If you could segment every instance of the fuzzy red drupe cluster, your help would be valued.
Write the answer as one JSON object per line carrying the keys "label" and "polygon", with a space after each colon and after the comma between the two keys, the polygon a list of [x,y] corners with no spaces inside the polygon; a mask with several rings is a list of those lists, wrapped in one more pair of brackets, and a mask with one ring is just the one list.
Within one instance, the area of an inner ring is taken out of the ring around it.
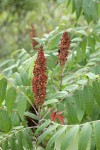
{"label": "fuzzy red drupe cluster", "polygon": [[38,51],[38,54],[37,59],[36,59],[34,68],[33,73],[34,76],[32,80],[32,90],[34,94],[34,102],[36,106],[41,107],[43,105],[46,94],[46,88],[47,78],[48,78],[46,74],[46,69],[47,71],[46,64],[46,59],[44,55],[43,46],[41,46]]}
{"label": "fuzzy red drupe cluster", "polygon": [[38,44],[38,42],[34,39],[32,38],[36,37],[35,29],[33,25],[32,28],[30,32],[30,39],[32,44],[32,48],[35,50],[37,50],[36,47]]}
{"label": "fuzzy red drupe cluster", "polygon": [[[46,93],[46,89],[47,77],[48,79],[46,72],[47,68],[46,67],[46,59],[44,55],[43,46],[41,46],[38,50],[38,54],[37,59],[36,59],[34,68],[33,72],[33,76],[34,76],[32,80],[32,90],[34,94],[34,104],[35,104],[37,108],[41,108],[41,107],[43,104],[45,99]],[[61,67],[64,66],[64,65],[67,60],[68,55],[68,51],[70,44],[70,39],[67,32],[64,32],[62,36],[61,41],[59,47],[60,49],[58,57],[59,61]],[[62,123],[60,124],[64,124],[64,118],[61,114],[64,112],[58,112],[54,111],[54,113],[53,111],[50,117],[51,120],[55,122],[57,119]],[[30,34],[30,37],[33,37],[34,29],[35,28],[33,28]],[[33,44],[33,48],[35,44],[34,45],[34,40],[32,40]]]}
{"label": "fuzzy red drupe cluster", "polygon": [[70,39],[67,32],[64,32],[62,36],[61,41],[59,47],[60,51],[59,52],[58,58],[61,66],[63,66],[65,63],[67,59],[68,55],[68,51],[70,44]]}

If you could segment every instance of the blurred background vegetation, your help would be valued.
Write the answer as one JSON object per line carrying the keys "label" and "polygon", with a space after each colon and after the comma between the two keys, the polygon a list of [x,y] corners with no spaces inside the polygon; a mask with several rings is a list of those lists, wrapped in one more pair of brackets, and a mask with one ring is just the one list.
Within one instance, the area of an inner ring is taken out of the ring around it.
{"label": "blurred background vegetation", "polygon": [[32,50],[29,34],[31,27],[31,25],[34,25],[36,30],[37,34],[38,37],[42,37],[44,33],[48,33],[54,29],[54,28],[60,24],[66,23],[66,28],[72,23],[74,18],[75,18],[73,14],[72,16],[71,14],[67,16],[67,12],[71,11],[70,10],[70,8],[66,9],[67,8],[63,6],[56,2],[56,0],[21,0],[23,1],[17,0],[0,0],[0,60],[9,57],[10,54],[15,50],[24,48],[25,49],[29,52],[31,48]]}
{"label": "blurred background vegetation", "polygon": [[[72,28],[74,24],[75,26],[75,19],[78,19],[79,17],[81,13],[80,7],[79,10],[76,4],[77,10],[76,12],[72,14],[72,12],[74,12],[75,8],[72,6],[75,6],[75,5],[67,7],[68,3],[65,4],[61,3],[65,0],[21,0],[23,1],[17,0],[0,0],[0,60],[4,60],[6,58],[15,50],[24,48],[25,49],[28,51],[32,50],[29,34],[31,27],[31,25],[34,25],[36,30],[37,34],[38,37],[42,37],[44,34],[48,33],[53,30],[58,26],[64,24],[66,25],[66,29],[71,26]],[[76,21],[76,25],[78,25],[78,23],[83,26],[88,23],[83,19],[84,15],[81,15],[81,16],[80,20]],[[75,17],[75,13],[78,17]],[[95,16],[94,19],[95,21]]]}

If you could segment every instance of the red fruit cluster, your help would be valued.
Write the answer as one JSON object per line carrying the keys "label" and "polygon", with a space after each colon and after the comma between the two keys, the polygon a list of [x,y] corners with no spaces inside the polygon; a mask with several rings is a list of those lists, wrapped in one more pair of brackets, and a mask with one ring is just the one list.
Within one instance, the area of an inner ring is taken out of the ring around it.
{"label": "red fruit cluster", "polygon": [[47,81],[46,68],[47,70],[46,65],[46,59],[44,55],[43,46],[41,46],[38,51],[38,54],[37,59],[36,59],[34,68],[33,73],[34,76],[32,80],[32,90],[34,93],[34,102],[36,106],[40,106],[41,107],[43,105],[46,94],[46,85]]}
{"label": "red fruit cluster", "polygon": [[58,58],[61,66],[64,65],[67,59],[68,55],[68,51],[70,44],[70,39],[67,32],[64,32],[62,36],[61,41],[59,47],[60,51],[59,52]]}
{"label": "red fruit cluster", "polygon": [[33,25],[32,28],[30,32],[30,37],[33,49],[36,50],[36,46],[38,45],[38,42],[32,38],[36,37],[35,29]]}

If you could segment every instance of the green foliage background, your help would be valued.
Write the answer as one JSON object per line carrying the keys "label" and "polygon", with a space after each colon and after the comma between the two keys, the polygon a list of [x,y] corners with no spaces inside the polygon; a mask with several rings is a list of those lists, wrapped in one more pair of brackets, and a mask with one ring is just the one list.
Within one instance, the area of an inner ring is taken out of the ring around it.
{"label": "green foliage background", "polygon": [[[0,64],[0,148],[4,150],[24,149],[35,150],[73,150],[100,150],[100,15],[100,1],[94,0],[68,0],[46,1],[46,3],[37,1],[30,1],[30,4],[26,0],[23,2],[10,0],[12,1],[1,1],[1,12],[2,19],[0,20],[1,24],[1,32],[2,36],[1,49],[3,52],[5,49],[9,52],[6,48],[13,50],[13,48],[18,50],[13,52],[10,59],[7,59]],[[29,112],[29,107],[34,103],[33,94],[31,90],[31,83],[33,67],[37,54],[37,52],[30,50],[29,31],[29,27],[31,23],[36,24],[37,33],[38,37],[34,39],[44,46],[44,51],[47,58],[48,75],[47,92],[46,99],[40,113],[41,116],[40,120],[38,117],[37,112],[33,113]],[[71,43],[69,53],[68,60],[65,65],[64,72],[64,76],[62,82],[62,86],[60,86],[60,68],[57,55],[58,55],[59,44],[62,34],[62,33],[67,30],[71,39]],[[64,111],[65,125],[61,125],[60,122],[51,122],[50,117],[51,111],[56,111]],[[38,128],[28,127],[26,119],[26,116],[30,117],[33,121],[39,121]],[[6,20],[7,26],[4,25]],[[5,51],[2,56],[6,55]],[[9,36],[9,28],[11,34]],[[54,11],[55,7],[57,11]],[[6,18],[8,15],[8,21]],[[21,24],[17,23],[21,21]],[[45,18],[43,22],[43,17]],[[14,36],[16,40],[14,41]]]}
{"label": "green foliage background", "polygon": [[[58,26],[58,22],[62,22],[63,16],[62,8],[59,8],[58,4],[54,1],[52,0],[48,1],[48,0],[43,1],[39,0],[29,0],[31,1],[26,0],[22,1],[16,0],[2,0],[0,2],[0,31],[1,29],[0,36],[0,58],[5,57],[9,57],[9,56],[14,50],[24,48],[28,51],[30,51],[31,47],[29,35],[30,29],[32,24],[35,26],[37,34],[37,36],[42,37],[44,33],[48,33],[57,26]],[[66,9],[63,11],[67,12]]]}

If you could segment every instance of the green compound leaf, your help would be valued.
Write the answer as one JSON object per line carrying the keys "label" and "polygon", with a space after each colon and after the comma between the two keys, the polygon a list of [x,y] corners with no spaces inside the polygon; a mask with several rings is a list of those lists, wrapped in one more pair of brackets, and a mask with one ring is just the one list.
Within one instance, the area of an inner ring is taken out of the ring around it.
{"label": "green compound leaf", "polygon": [[7,80],[4,78],[0,80],[0,106],[1,106],[3,101],[4,101],[6,93],[7,84]]}
{"label": "green compound leaf", "polygon": [[82,127],[79,139],[79,148],[78,146],[79,150],[86,150],[87,147],[91,137],[91,133],[92,129],[91,131],[91,125],[89,123],[85,123],[87,124],[83,125],[83,127]]}
{"label": "green compound leaf", "polygon": [[77,134],[79,129],[79,127],[80,126],[76,125],[73,127],[68,131],[67,132],[67,133],[64,138],[61,145],[61,150],[66,150],[72,142]]}
{"label": "green compound leaf", "polygon": [[11,114],[11,112],[14,106],[14,103],[16,99],[17,94],[16,90],[12,87],[8,89],[6,96],[6,100],[4,101],[6,101],[6,105],[8,110],[8,113]]}
{"label": "green compound leaf", "polygon": [[100,148],[100,121],[95,123],[94,124],[94,137],[97,149],[99,150]]}
{"label": "green compound leaf", "polygon": [[58,127],[58,124],[53,124],[55,125],[52,125],[40,136],[38,140],[38,144],[49,134]]}
{"label": "green compound leaf", "polygon": [[56,133],[52,136],[47,145],[46,150],[51,150],[51,147],[56,140],[63,134],[63,131],[64,133],[67,128],[67,126],[64,126],[62,127],[60,129],[59,128],[57,132],[56,130]]}

